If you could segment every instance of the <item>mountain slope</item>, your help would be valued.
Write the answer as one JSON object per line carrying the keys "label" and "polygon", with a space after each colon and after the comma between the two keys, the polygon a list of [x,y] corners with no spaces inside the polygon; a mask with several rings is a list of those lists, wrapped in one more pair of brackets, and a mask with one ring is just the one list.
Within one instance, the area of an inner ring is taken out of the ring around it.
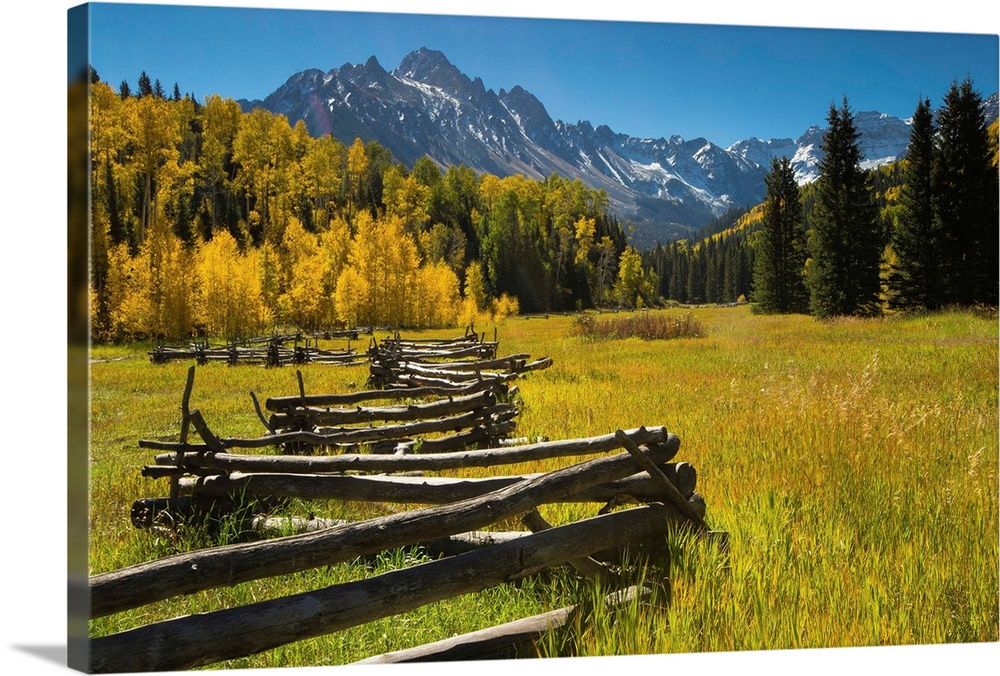
{"label": "mountain slope", "polygon": [[[356,138],[380,143],[408,166],[426,154],[440,166],[461,165],[500,176],[519,174],[542,180],[554,172],[608,193],[610,204],[622,217],[636,222],[636,244],[650,244],[690,233],[729,210],[759,203],[764,197],[764,180],[773,157],[791,156],[801,183],[816,179],[823,129],[813,126],[796,139],[745,139],[725,150],[703,138],[687,140],[680,137],[640,139],[583,121],[573,124],[552,119],[539,99],[519,86],[497,92],[485,88],[482,80],[463,74],[440,52],[423,48],[407,55],[393,71],[386,71],[374,57],[359,65],[346,64],[330,71],[308,70],[291,76],[286,83],[263,101],[240,102],[245,111],[257,106],[286,116],[292,124],[303,119],[312,135],[331,134],[348,145]],[[909,136],[909,122],[875,112],[857,113],[862,149],[869,167],[897,160],[905,150]]]}

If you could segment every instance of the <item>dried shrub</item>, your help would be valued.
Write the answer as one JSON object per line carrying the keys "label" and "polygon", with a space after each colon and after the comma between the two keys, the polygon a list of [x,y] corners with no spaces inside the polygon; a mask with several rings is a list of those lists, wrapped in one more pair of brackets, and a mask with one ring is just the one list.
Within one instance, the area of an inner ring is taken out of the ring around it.
{"label": "dried shrub", "polygon": [[634,337],[646,340],[664,340],[691,337],[704,337],[705,331],[702,323],[689,312],[684,314],[676,313],[641,312],[622,316],[599,318],[591,314],[578,315],[571,324],[571,334],[593,340],[624,339]]}

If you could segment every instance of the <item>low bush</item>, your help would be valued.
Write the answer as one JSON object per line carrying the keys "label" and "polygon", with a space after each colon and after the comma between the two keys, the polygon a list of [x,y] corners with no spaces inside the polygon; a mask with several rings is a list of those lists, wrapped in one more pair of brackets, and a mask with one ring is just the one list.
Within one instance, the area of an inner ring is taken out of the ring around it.
{"label": "low bush", "polygon": [[689,337],[703,337],[705,333],[702,323],[689,312],[685,314],[654,312],[640,312],[627,315],[601,318],[591,314],[578,315],[571,324],[571,333],[588,339],[599,340],[621,339],[635,337],[645,340],[662,340]]}

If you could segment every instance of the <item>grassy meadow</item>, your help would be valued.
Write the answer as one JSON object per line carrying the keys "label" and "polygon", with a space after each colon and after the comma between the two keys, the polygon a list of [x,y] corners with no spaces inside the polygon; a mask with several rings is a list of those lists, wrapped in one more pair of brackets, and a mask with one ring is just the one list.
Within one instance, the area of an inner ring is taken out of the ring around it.
{"label": "grassy meadow", "polygon": [[[543,638],[537,650],[543,656],[631,654],[998,641],[998,326],[996,317],[958,311],[908,317],[820,322],[806,316],[755,316],[745,307],[692,309],[704,336],[669,340],[589,340],[573,335],[572,317],[508,318],[498,329],[501,355],[522,352],[554,358],[554,366],[521,379],[518,436],[560,438],[590,436],[643,425],[664,425],[682,439],[677,458],[695,465],[711,528],[730,533],[729,556],[700,541],[674,537],[670,603],[660,594],[640,598],[612,613],[597,605],[576,627]],[[230,541],[236,534],[189,530],[176,539],[133,528],[128,517],[134,499],[167,495],[167,482],[140,476],[156,452],[138,449],[138,439],[176,439],[180,426],[180,401],[189,362],[152,365],[143,346],[94,346],[91,357],[90,568],[92,575],[195,547]],[[344,663],[603,596],[606,592],[560,568],[544,576],[431,605],[411,613],[214,667],[300,666]],[[91,622],[91,635],[99,636],[168,617],[246,603],[347,581],[424,560],[418,551],[397,551],[368,560],[181,597]],[[219,436],[259,436],[263,431],[248,393],[264,398],[297,393],[295,367],[211,364],[197,368],[191,403]],[[301,367],[307,393],[364,390],[367,368],[316,364]],[[362,519],[404,508],[399,505],[330,503],[291,504],[288,513]],[[557,524],[595,514],[597,505],[543,506],[542,515]],[[502,469],[510,473],[554,469],[571,459]],[[422,336],[453,336],[461,330],[423,332]]]}

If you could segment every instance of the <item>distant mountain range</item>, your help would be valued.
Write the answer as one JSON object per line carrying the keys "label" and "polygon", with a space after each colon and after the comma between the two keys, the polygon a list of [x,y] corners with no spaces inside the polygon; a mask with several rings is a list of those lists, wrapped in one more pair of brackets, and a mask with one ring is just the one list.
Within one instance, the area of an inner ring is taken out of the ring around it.
{"label": "distant mountain range", "polygon": [[[647,245],[687,235],[729,210],[761,203],[765,195],[764,178],[774,157],[790,156],[801,184],[817,178],[824,128],[813,125],[796,139],[746,139],[724,149],[703,138],[638,138],[584,121],[572,124],[552,119],[539,99],[519,86],[498,93],[485,88],[481,78],[469,79],[440,52],[423,48],[407,55],[393,71],[386,71],[373,56],[363,65],[347,64],[325,73],[315,69],[297,73],[263,101],[238,101],[245,112],[258,106],[287,117],[292,124],[302,119],[314,136],[330,133],[348,145],[356,138],[377,141],[408,166],[426,154],[440,166],[461,165],[500,176],[520,174],[541,180],[553,173],[578,179],[592,188],[605,190],[619,216],[636,224],[635,243]],[[874,168],[901,158],[909,142],[909,121],[876,112],[857,112],[855,120],[866,165]],[[993,94],[986,103],[990,120],[997,119],[997,94]]]}

